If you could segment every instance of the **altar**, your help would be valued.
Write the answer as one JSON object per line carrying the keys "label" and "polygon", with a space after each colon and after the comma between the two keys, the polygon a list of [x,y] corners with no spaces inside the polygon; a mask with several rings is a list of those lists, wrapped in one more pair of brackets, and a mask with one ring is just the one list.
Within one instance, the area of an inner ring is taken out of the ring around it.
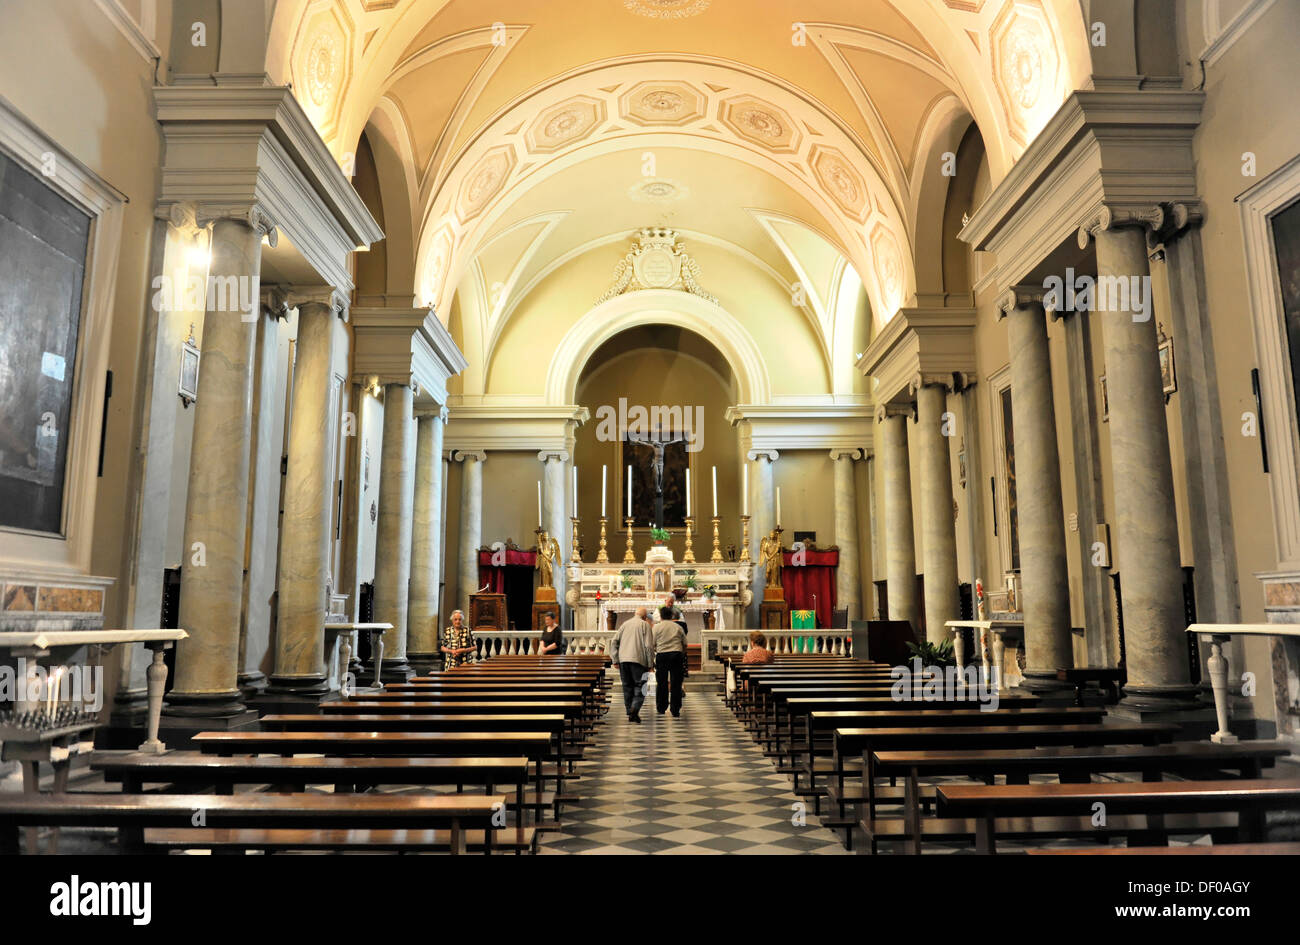
{"label": "altar", "polygon": [[[610,622],[621,623],[642,606],[654,612],[675,589],[686,593],[676,602],[688,624],[688,643],[701,643],[701,630],[745,626],[744,614],[752,599],[752,563],[746,561],[677,563],[669,556],[665,561],[662,553],[644,562],[571,563],[567,569],[569,582],[565,600],[573,610],[575,631],[594,631],[612,629]],[[705,587],[712,587],[711,597],[704,594]]]}

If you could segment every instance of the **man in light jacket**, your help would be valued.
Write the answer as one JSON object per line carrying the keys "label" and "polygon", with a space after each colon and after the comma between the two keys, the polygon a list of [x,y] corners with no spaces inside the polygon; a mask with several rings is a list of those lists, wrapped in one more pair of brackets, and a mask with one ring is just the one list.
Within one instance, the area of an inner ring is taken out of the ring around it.
{"label": "man in light jacket", "polygon": [[646,619],[647,608],[639,607],[635,615],[620,626],[612,642],[611,655],[612,662],[618,667],[622,684],[625,707],[629,722],[641,723],[639,712],[644,702],[649,670],[655,663],[655,640],[652,624]]}

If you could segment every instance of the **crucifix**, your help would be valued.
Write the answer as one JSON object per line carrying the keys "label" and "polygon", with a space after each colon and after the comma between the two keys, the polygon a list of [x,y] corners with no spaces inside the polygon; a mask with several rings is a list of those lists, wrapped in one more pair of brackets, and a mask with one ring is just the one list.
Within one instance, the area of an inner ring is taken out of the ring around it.
{"label": "crucifix", "polygon": [[661,528],[665,525],[664,512],[664,456],[666,446],[673,443],[686,443],[686,436],[668,436],[657,432],[646,436],[628,434],[627,439],[629,443],[650,447],[653,452],[652,466],[654,474],[655,515],[653,524]]}

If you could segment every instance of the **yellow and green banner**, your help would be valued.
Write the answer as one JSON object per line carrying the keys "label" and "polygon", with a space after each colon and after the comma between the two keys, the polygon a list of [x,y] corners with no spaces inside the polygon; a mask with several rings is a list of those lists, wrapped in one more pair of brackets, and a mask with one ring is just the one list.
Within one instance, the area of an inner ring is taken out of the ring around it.
{"label": "yellow and green banner", "polygon": [[[801,629],[816,629],[815,610],[791,610],[791,628],[796,630]],[[811,635],[792,638],[792,650],[797,653],[812,653],[815,645],[814,639]]]}

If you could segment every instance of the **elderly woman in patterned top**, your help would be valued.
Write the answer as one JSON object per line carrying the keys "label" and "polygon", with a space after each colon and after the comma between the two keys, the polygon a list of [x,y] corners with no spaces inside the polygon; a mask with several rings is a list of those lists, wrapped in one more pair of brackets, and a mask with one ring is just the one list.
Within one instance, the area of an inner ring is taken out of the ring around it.
{"label": "elderly woman in patterned top", "polygon": [[458,609],[451,614],[451,625],[442,631],[440,642],[440,650],[444,656],[444,669],[451,669],[469,662],[469,655],[477,650],[472,630],[464,624],[464,612]]}

